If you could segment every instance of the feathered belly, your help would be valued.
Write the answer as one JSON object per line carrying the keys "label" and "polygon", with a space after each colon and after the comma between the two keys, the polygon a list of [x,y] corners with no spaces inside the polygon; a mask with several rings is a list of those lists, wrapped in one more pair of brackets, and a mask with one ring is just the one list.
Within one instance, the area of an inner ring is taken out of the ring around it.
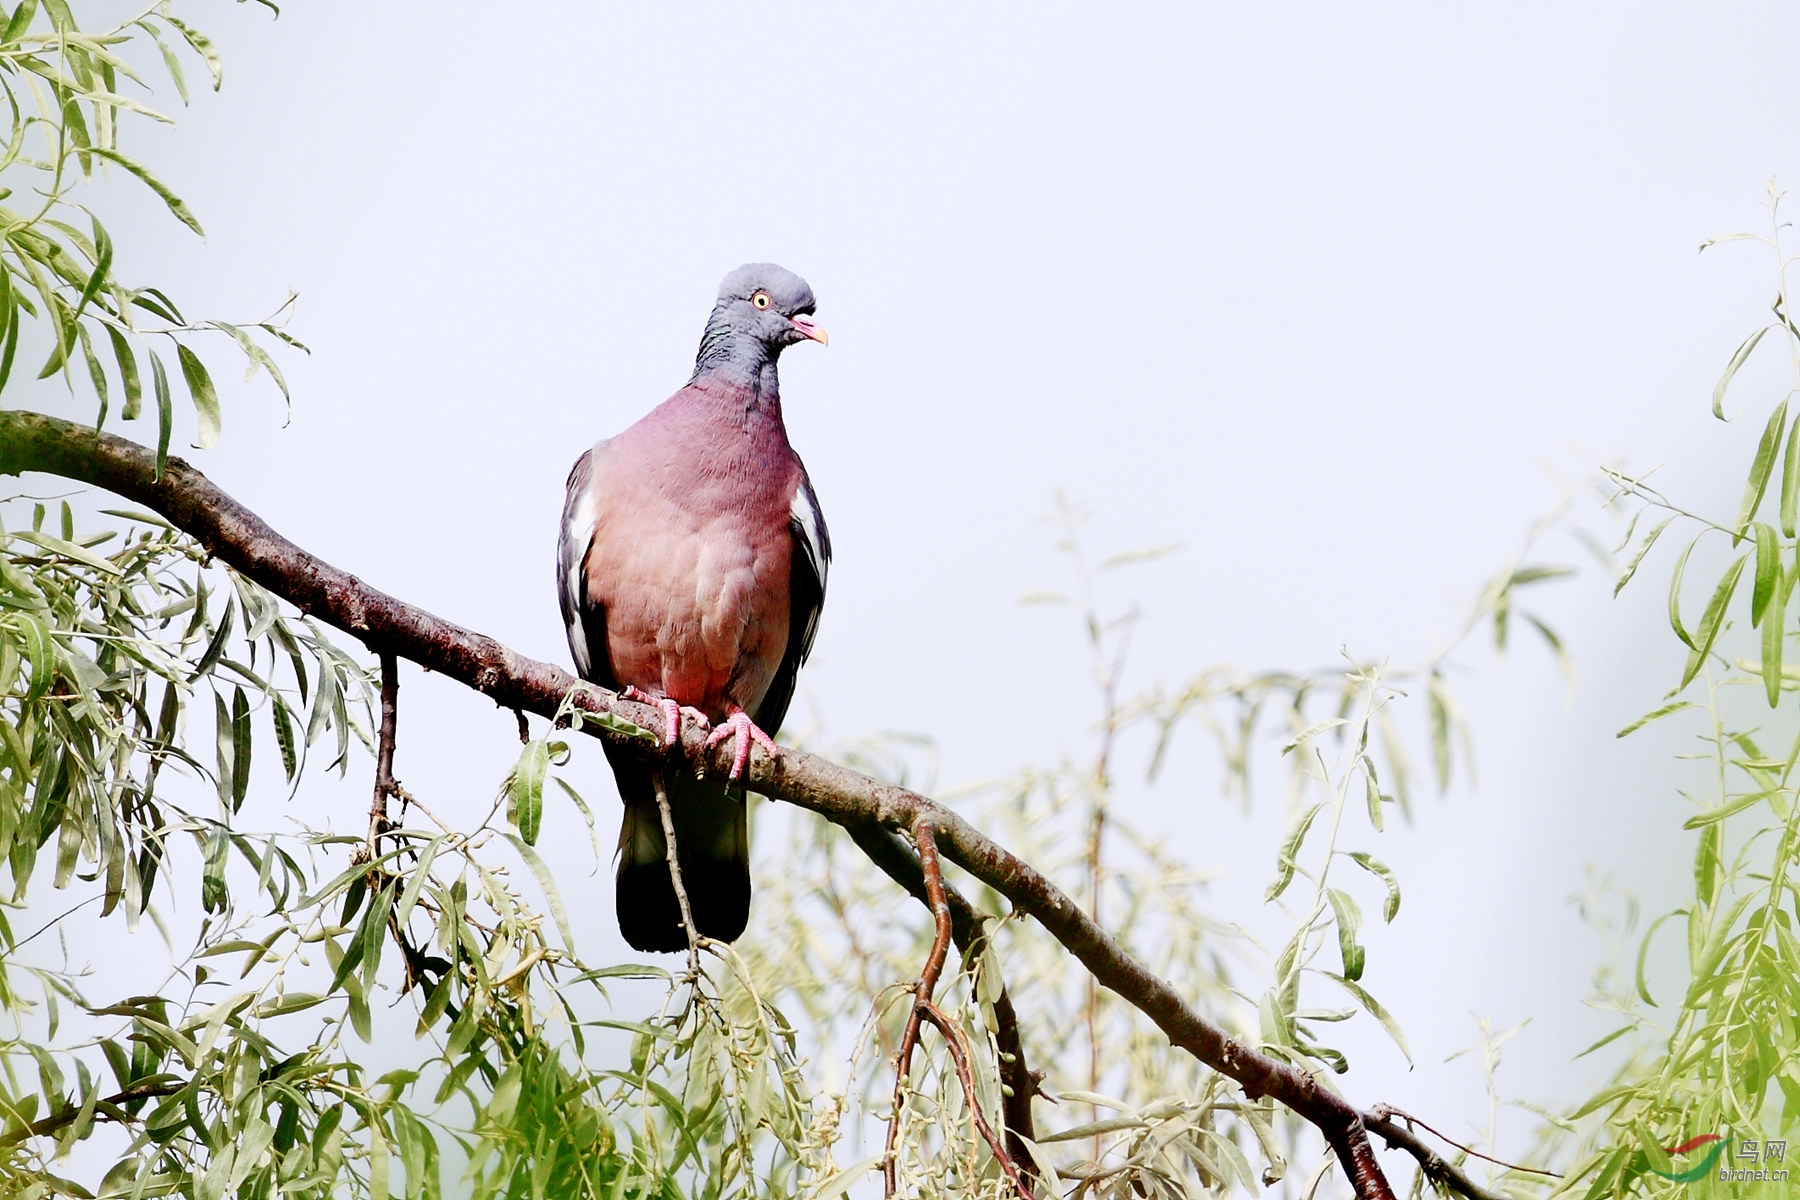
{"label": "feathered belly", "polygon": [[754,711],[764,696],[785,652],[789,621],[788,602],[791,541],[784,527],[774,532],[744,528],[741,521],[719,520],[691,525],[675,538],[664,533],[655,539],[614,542],[610,560],[590,564],[610,594],[605,601],[609,657],[618,682],[673,698],[718,720],[734,705]]}

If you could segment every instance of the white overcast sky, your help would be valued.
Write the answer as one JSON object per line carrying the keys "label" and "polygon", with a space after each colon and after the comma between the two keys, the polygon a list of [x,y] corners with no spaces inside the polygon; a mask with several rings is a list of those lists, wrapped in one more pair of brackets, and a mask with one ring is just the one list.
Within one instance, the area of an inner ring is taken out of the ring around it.
{"label": "white overcast sky", "polygon": [[[1212,662],[1251,668],[1328,664],[1340,645],[1405,662],[1430,648],[1558,494],[1545,466],[1570,476],[1605,459],[1667,464],[1664,485],[1701,505],[1729,504],[1761,415],[1724,427],[1706,413],[1711,384],[1772,293],[1768,264],[1741,246],[1696,255],[1703,237],[1762,223],[1767,180],[1800,181],[1800,11],[1789,5],[484,5],[291,3],[277,22],[251,6],[195,14],[225,54],[225,93],[198,97],[174,132],[135,130],[128,139],[205,221],[200,243],[119,181],[108,187],[123,275],[168,289],[192,312],[251,318],[299,292],[292,424],[266,387],[229,393],[223,443],[199,465],[294,540],[389,591],[550,661],[567,661],[550,579],[566,467],[682,384],[719,276],[742,261],[774,259],[810,280],[833,345],[790,350],[782,366],[787,421],[829,517],[838,559],[804,704],[836,739],[897,729],[935,737],[946,787],[1081,753],[1093,715],[1074,623],[1018,597],[1066,582],[1044,521],[1060,488],[1093,509],[1087,537],[1097,552],[1179,542],[1176,556],[1120,579],[1114,600],[1144,607],[1133,678],[1177,680]],[[1369,978],[1413,1038],[1413,1072],[1374,1035],[1360,1042],[1349,1093],[1467,1122],[1485,1118],[1479,1074],[1444,1057],[1473,1039],[1473,1014],[1534,1023],[1513,1045],[1515,1095],[1565,1101],[1591,1079],[1569,1056],[1610,1027],[1579,1004],[1600,947],[1567,904],[1590,864],[1653,903],[1669,903],[1689,867],[1664,747],[1610,736],[1676,681],[1680,660],[1660,615],[1667,563],[1618,603],[1596,573],[1544,599],[1576,654],[1581,679],[1569,708],[1549,657],[1527,643],[1503,665],[1476,650],[1459,685],[1476,723],[1482,775],[1377,844],[1407,889],[1400,924],[1375,936]],[[514,753],[511,718],[468,694],[407,676],[398,771],[411,788],[473,816]],[[1206,772],[1149,792],[1137,815],[1226,872],[1218,906],[1251,926],[1280,814],[1248,825]],[[594,881],[591,958],[610,953],[610,882]],[[586,754],[587,789],[614,811],[599,755]],[[1736,407],[1767,411],[1753,376]]]}

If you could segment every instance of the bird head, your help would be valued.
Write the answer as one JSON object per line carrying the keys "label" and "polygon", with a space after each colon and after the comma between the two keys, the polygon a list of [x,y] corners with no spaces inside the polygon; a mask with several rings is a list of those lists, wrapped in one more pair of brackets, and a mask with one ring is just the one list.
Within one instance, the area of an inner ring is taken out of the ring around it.
{"label": "bird head", "polygon": [[745,264],[724,277],[708,327],[709,334],[715,331],[735,335],[747,335],[762,343],[773,358],[782,348],[806,339],[828,344],[827,334],[810,320],[816,306],[812,290],[803,278],[773,263]]}

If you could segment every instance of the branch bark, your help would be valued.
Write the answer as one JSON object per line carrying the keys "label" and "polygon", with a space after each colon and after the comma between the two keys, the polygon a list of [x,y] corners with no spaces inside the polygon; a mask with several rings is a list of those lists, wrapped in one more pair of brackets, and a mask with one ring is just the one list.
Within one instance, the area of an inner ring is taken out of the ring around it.
{"label": "branch bark", "polygon": [[[91,484],[146,506],[197,540],[207,552],[326,624],[354,636],[376,655],[394,654],[467,685],[503,706],[553,718],[565,696],[594,713],[613,713],[643,728],[656,728],[659,711],[588,685],[555,666],[526,658],[496,641],[391,597],[289,542],[182,459],[170,457],[158,478],[153,453],[134,443],[72,422],[33,413],[0,412],[0,475],[37,471]],[[1472,1200],[1499,1200],[1394,1122],[1360,1110],[1310,1075],[1239,1042],[1188,1005],[1174,987],[1137,962],[1051,881],[956,815],[925,797],[799,750],[770,753],[759,745],[752,751],[744,784],[765,795],[801,806],[851,830],[873,824],[899,831],[928,826],[944,856],[1007,897],[1016,908],[1034,918],[1100,982],[1147,1016],[1176,1046],[1238,1083],[1247,1097],[1271,1096],[1322,1131],[1361,1200],[1393,1200],[1367,1134],[1371,1127],[1418,1159],[1434,1178]],[[678,750],[690,769],[730,770],[731,746],[708,749],[705,732],[689,727]],[[639,754],[657,752],[636,739],[588,724],[586,731]]]}

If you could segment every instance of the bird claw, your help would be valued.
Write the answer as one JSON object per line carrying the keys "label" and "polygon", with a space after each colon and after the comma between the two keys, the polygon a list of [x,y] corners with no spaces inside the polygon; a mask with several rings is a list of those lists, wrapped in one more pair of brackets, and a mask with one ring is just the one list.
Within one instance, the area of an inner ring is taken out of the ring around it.
{"label": "bird claw", "polygon": [[732,705],[727,719],[712,730],[707,739],[705,747],[709,750],[729,737],[735,737],[736,741],[733,761],[729,776],[734,781],[742,777],[747,764],[751,742],[754,741],[772,755],[778,753],[778,747],[772,738],[755,724],[741,708]]}
{"label": "bird claw", "polygon": [[710,724],[702,713],[695,709],[682,706],[672,698],[654,696],[634,686],[628,686],[620,692],[622,698],[655,706],[664,714],[665,726],[662,742],[664,750],[671,749],[679,742],[681,733],[681,716],[683,712],[691,716],[702,729],[708,728]]}

